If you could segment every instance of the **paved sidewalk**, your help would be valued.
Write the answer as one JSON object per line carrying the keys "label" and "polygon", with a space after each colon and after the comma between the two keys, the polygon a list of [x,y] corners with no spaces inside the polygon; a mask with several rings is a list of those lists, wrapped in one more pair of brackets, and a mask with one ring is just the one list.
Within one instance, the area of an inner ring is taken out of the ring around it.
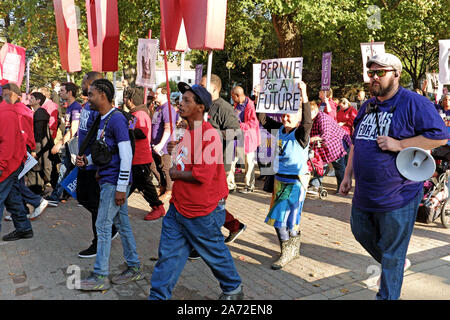
{"label": "paved sidewalk", "polygon": [[[250,194],[231,193],[227,202],[227,209],[248,226],[246,231],[229,247],[242,280],[246,299],[253,300],[350,300],[373,300],[376,292],[372,278],[379,270],[379,266],[354,239],[349,224],[351,197],[340,197],[330,194],[325,200],[307,196],[301,221],[302,235],[301,257],[280,271],[274,271],[269,268],[279,253],[279,246],[273,227],[263,224],[270,200],[269,194],[261,190],[262,182],[258,181],[257,190]],[[55,208],[47,208],[41,217],[32,223],[35,238],[11,242],[0,241],[0,300],[24,299],[29,300],[113,300],[146,299],[150,290],[149,278],[131,284],[115,285],[108,291],[88,293],[68,288],[74,285],[80,271],[82,275],[92,270],[96,259],[81,259],[76,256],[79,251],[88,247],[92,238],[89,213],[73,199]],[[405,300],[416,299],[450,299],[450,229],[445,229],[438,223],[427,225],[416,223],[408,253],[412,265],[405,275],[401,299]],[[156,260],[162,219],[150,222],[142,220],[150,208],[140,194],[134,193],[129,200],[129,214],[141,262],[150,277]],[[187,262],[175,289],[173,298],[180,300],[194,299],[215,300],[221,293],[218,283],[205,263],[201,260]],[[112,241],[110,268],[112,274],[118,273],[125,268],[120,237]],[[2,220],[1,237],[14,229],[12,223]],[[331,194],[335,186],[335,177],[325,177],[324,184]],[[237,174],[238,182],[242,187],[242,175]],[[229,232],[223,228],[224,236]]]}

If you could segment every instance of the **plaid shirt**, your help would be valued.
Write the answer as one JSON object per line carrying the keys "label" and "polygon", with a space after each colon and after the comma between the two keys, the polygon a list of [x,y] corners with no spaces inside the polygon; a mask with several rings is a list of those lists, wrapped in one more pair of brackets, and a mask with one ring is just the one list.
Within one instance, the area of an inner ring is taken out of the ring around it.
{"label": "plaid shirt", "polygon": [[328,115],[323,112],[319,112],[313,121],[312,129],[310,135],[311,138],[317,136],[322,138],[320,149],[315,143],[313,147],[314,152],[319,154],[324,163],[329,163],[333,162],[347,154],[346,150],[351,144],[351,139],[348,133],[340,127],[336,121]]}

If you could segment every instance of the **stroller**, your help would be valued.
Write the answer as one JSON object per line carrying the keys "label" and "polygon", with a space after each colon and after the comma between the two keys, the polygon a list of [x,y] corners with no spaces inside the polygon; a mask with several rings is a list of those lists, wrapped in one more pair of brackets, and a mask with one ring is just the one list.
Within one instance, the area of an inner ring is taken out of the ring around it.
{"label": "stroller", "polygon": [[[321,146],[321,141],[316,141],[311,144],[309,148],[308,163],[309,170],[311,174],[311,177],[318,177],[316,178],[323,176],[324,172],[324,165],[322,160],[319,154],[314,151],[314,148],[316,145],[319,149]],[[318,194],[320,199],[323,200],[328,196],[328,194],[327,190],[323,187],[322,182],[319,178],[318,181],[319,181]]]}
{"label": "stroller", "polygon": [[445,228],[450,228],[450,198],[448,200],[449,192],[447,185],[450,172],[450,146],[446,145],[432,150],[432,155],[436,163],[436,170],[432,177],[424,182],[424,196],[419,206],[416,221],[419,222],[428,224],[433,222],[440,217],[441,222]]}

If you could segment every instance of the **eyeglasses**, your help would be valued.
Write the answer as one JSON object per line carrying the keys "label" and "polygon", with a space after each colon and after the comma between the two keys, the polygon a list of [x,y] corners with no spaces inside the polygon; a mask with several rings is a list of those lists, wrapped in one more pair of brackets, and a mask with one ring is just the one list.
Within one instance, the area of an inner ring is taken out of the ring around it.
{"label": "eyeglasses", "polygon": [[387,72],[393,71],[397,71],[393,69],[389,70],[384,69],[380,69],[378,70],[369,70],[368,69],[367,74],[371,79],[375,74],[380,78],[385,76]]}

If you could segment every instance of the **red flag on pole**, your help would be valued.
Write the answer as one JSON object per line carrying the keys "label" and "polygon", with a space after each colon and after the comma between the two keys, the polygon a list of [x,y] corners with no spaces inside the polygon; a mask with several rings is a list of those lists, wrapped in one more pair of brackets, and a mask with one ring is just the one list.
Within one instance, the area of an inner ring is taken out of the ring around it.
{"label": "red flag on pole", "polygon": [[92,66],[92,71],[103,72],[118,71],[119,34],[119,25],[117,0],[86,0],[89,45],[90,49]]}
{"label": "red flag on pole", "polygon": [[69,72],[81,71],[81,65],[79,45],[78,40],[77,23],[76,10],[74,0],[53,0],[58,38],[58,43],[60,56],[61,68]]}
{"label": "red flag on pole", "polygon": [[0,51],[0,85],[3,85],[7,83],[13,83],[20,87],[22,83],[25,70],[25,57],[26,49],[22,47],[7,43],[5,43]]}

